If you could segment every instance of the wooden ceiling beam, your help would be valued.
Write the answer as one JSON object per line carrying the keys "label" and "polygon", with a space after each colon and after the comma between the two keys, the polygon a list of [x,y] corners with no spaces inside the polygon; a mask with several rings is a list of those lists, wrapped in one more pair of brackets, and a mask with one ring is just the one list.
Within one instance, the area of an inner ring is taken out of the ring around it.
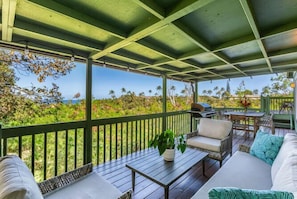
{"label": "wooden ceiling beam", "polygon": [[241,5],[243,9],[249,23],[255,37],[259,47],[264,57],[270,71],[273,72],[270,61],[267,54],[265,47],[262,40],[261,41],[261,36],[255,20],[254,14],[253,14],[249,4],[247,1],[248,0],[240,0]]}
{"label": "wooden ceiling beam", "polygon": [[14,23],[15,19],[16,9],[17,0],[2,0],[2,27],[1,25],[2,31],[2,40],[5,41],[12,41],[12,36]]}
{"label": "wooden ceiling beam", "polygon": [[176,20],[202,7],[215,0],[202,0],[198,1],[194,0],[184,0],[179,2],[179,3],[176,7],[171,10],[165,18],[161,20],[155,21],[153,19],[147,23],[140,26],[134,29],[129,35],[126,39],[113,45],[109,45],[102,51],[98,53],[91,53],[90,56],[93,59],[97,59],[105,55],[121,48],[128,45],[132,42],[133,42],[137,41],[166,27],[171,23]]}

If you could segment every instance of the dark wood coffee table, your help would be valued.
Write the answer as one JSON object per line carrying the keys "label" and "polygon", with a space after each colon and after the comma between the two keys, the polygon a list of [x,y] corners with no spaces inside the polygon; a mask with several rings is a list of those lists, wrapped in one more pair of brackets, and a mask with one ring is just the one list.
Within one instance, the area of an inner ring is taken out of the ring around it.
{"label": "dark wood coffee table", "polygon": [[168,199],[169,195],[169,186],[173,183],[184,174],[188,171],[195,165],[202,161],[202,170],[204,175],[204,159],[207,157],[208,153],[195,149],[191,148],[187,148],[183,154],[176,150],[175,161],[171,162],[164,161],[162,155],[161,157],[156,149],[150,149],[155,151],[153,153],[149,153],[145,154],[140,158],[125,165],[132,171],[132,189],[135,190],[135,172],[149,179],[158,184],[164,188],[165,194],[164,192],[165,199]]}

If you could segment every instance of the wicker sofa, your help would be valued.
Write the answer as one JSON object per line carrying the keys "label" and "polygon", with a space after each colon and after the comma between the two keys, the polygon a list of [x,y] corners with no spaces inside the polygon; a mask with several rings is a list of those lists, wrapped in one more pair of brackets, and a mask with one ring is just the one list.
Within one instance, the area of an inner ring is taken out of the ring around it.
{"label": "wicker sofa", "polygon": [[[289,133],[284,136],[279,148],[275,154],[275,158],[270,163],[268,160],[264,161],[262,155],[266,155],[273,154],[273,151],[268,150],[268,147],[263,147],[264,146],[263,140],[258,142],[264,153],[256,153],[256,157],[253,150],[256,146],[255,142],[261,134],[258,130],[254,144],[250,147],[241,145],[238,151],[193,195],[192,199],[204,199],[211,198],[209,199],[232,198],[256,198],[291,199],[297,196],[297,134],[293,133]],[[268,135],[266,141],[270,138]]]}
{"label": "wicker sofa", "polygon": [[96,173],[92,171],[93,167],[91,163],[87,164],[82,167],[47,180],[37,184],[34,179],[33,175],[23,161],[17,156],[5,156],[0,158],[0,199],[40,199],[44,198],[49,199],[81,199],[88,198],[90,199],[94,198],[98,199],[99,198],[105,199],[112,198],[129,199],[133,196],[131,191],[123,193]]}

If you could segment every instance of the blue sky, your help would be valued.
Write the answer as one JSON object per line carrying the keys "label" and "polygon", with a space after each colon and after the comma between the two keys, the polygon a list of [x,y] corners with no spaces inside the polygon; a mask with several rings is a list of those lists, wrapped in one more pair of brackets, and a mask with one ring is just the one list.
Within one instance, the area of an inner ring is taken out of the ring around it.
{"label": "blue sky", "polygon": [[[149,76],[126,71],[121,71],[97,66],[93,66],[93,87],[92,91],[95,98],[110,98],[109,91],[114,90],[116,97],[122,94],[121,90],[124,88],[128,91],[134,92],[138,95],[141,91],[148,95],[150,89],[153,95],[157,92],[156,88],[162,85],[162,78]],[[59,87],[62,94],[65,99],[72,99],[76,93],[81,93],[81,98],[85,98],[85,85],[86,73],[85,64],[77,63],[75,69],[71,71],[71,73],[66,76],[64,76],[57,80],[47,79],[45,83],[39,84],[34,75],[17,75],[21,78],[17,83],[22,86],[29,87],[32,85],[39,86],[48,85],[52,82],[56,83]],[[250,90],[258,89],[260,93],[263,87],[271,84],[270,79],[272,75],[267,75],[265,76],[258,76],[243,78],[238,78],[230,79],[230,83],[231,93],[233,93],[238,87],[242,80],[244,80],[246,88]],[[207,81],[198,83],[199,94],[202,94],[202,91],[212,89],[217,86],[226,88],[227,80]],[[182,89],[184,89],[186,83],[169,80],[167,87],[175,86],[177,90],[174,92],[180,95]]]}

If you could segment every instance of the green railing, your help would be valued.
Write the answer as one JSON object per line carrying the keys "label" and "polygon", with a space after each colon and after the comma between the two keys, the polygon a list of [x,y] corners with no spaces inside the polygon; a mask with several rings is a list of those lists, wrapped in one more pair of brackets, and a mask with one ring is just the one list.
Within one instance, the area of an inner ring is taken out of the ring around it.
{"label": "green railing", "polygon": [[[171,129],[178,134],[191,132],[191,123],[194,131],[196,123],[191,121],[191,115],[185,111],[123,117],[93,120],[91,121],[82,121],[42,125],[8,128],[0,129],[0,155],[15,154],[19,156],[24,160],[35,176],[38,182],[74,169],[86,163],[86,160],[90,160],[96,165],[119,158],[137,151],[147,148],[149,140],[156,134],[166,129],[163,128]],[[293,97],[261,97],[261,108],[252,110],[269,112],[275,110],[279,110],[283,102],[293,102]],[[240,108],[231,108],[229,109],[240,111]],[[91,133],[92,140],[88,139]],[[86,129],[91,129],[88,133]]]}
{"label": "green railing", "polygon": [[11,154],[15,154],[21,157],[26,163],[34,175],[38,182],[74,169],[86,163],[87,150],[88,146],[92,146],[91,160],[94,164],[98,164],[125,156],[125,155],[147,148],[149,140],[156,134],[161,132],[164,127],[171,129],[178,134],[187,134],[190,130],[190,115],[184,111],[165,113],[114,118],[91,120],[92,132],[92,140],[90,144],[86,141],[87,134],[86,130],[87,122],[83,121],[21,127],[11,128],[5,128],[0,130],[0,136],[2,136],[2,147],[0,147],[3,151],[3,155]]}
{"label": "green railing", "polygon": [[283,107],[285,109],[282,109],[282,107],[285,103],[292,103],[293,106],[294,101],[294,97],[272,97],[268,96],[266,97],[261,97],[261,110],[267,113],[279,113],[283,111],[291,112],[292,113],[294,108],[291,110],[289,110],[289,107]]}

